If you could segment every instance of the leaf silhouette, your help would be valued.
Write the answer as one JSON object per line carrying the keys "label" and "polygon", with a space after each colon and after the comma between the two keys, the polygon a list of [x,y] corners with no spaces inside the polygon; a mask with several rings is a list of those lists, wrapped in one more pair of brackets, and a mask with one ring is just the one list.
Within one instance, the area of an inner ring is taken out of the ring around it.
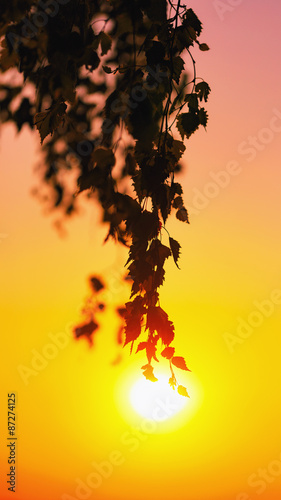
{"label": "leaf silhouette", "polygon": [[177,263],[179,258],[180,250],[181,246],[180,245],[177,241],[170,237],[169,238],[169,242],[173,257],[175,263],[178,268],[179,268],[178,263]]}
{"label": "leaf silhouette", "polygon": [[149,380],[153,382],[156,382],[158,380],[154,375],[153,371],[153,367],[149,364],[142,366],[142,369],[144,369],[143,374],[147,380]]}
{"label": "leaf silhouette", "polygon": [[177,384],[177,382],[174,375],[171,375],[173,376],[169,378],[169,384],[173,389],[174,390]]}
{"label": "leaf silhouette", "polygon": [[186,363],[183,357],[175,356],[172,359],[172,364],[178,368],[183,369],[181,370],[192,371],[187,368]]}
{"label": "leaf silhouette", "polygon": [[116,312],[117,310],[118,315],[122,318],[125,318],[126,310],[126,308],[124,307],[117,307]]}
{"label": "leaf silhouette", "polygon": [[209,50],[209,46],[205,43],[200,43],[199,45],[199,49],[202,51],[207,51]]}
{"label": "leaf silhouette", "polygon": [[197,113],[193,111],[189,111],[188,113],[184,113],[180,114],[177,120],[177,127],[181,135],[181,136],[183,140],[185,135],[187,139],[198,129],[200,123],[199,118]]}
{"label": "leaf silhouette", "polygon": [[169,345],[173,341],[174,337],[174,327],[173,322],[169,321],[167,313],[159,306],[149,306],[147,313],[147,323],[146,327],[152,332],[157,331],[162,341],[165,345]]}
{"label": "leaf silhouette", "polygon": [[112,40],[110,36],[106,33],[105,32],[101,32],[99,35],[100,42],[102,51],[101,54],[102,56],[106,54],[111,48],[112,44]]}
{"label": "leaf silhouette", "polygon": [[124,346],[131,342],[135,341],[141,333],[142,322],[142,318],[146,310],[144,306],[144,301],[143,297],[137,296],[133,302],[126,303],[126,307],[125,320],[126,323],[125,328],[125,341]]}
{"label": "leaf silhouette", "polygon": [[208,98],[209,95],[211,90],[207,82],[203,81],[196,84],[195,89],[196,93],[197,93],[200,100],[201,101],[204,99],[205,102],[207,102]]}
{"label": "leaf silhouette", "polygon": [[208,120],[208,115],[205,109],[203,108],[201,108],[198,113],[199,120],[201,125],[202,125],[206,128]]}
{"label": "leaf silhouette", "polygon": [[183,59],[179,56],[177,56],[173,58],[173,67],[172,65],[173,71],[173,77],[175,81],[179,84],[180,77],[182,72],[184,68],[184,63]]}
{"label": "leaf silhouette", "polygon": [[183,396],[188,397],[190,397],[188,393],[186,388],[184,386],[180,385],[179,384],[177,391],[178,389],[178,393]]}
{"label": "leaf silhouette", "polygon": [[138,345],[136,352],[137,353],[142,350],[146,349],[147,345],[147,342],[140,342]]}
{"label": "leaf silhouette", "polygon": [[91,346],[93,342],[93,341],[92,337],[94,333],[98,328],[99,325],[92,320],[91,321],[75,328],[74,330],[74,334],[77,339],[84,336],[88,341]]}
{"label": "leaf silhouette", "polygon": [[104,289],[105,285],[104,284],[101,280],[102,279],[95,277],[97,276],[93,276],[89,278],[90,282],[90,284],[94,292],[98,292],[103,289]]}
{"label": "leaf silhouette", "polygon": [[162,356],[167,359],[171,359],[173,357],[175,350],[175,348],[171,347],[166,347],[161,353]]}
{"label": "leaf silhouette", "polygon": [[153,338],[152,340],[147,342],[146,349],[147,358],[149,363],[150,363],[152,358],[158,362],[158,360],[156,356],[156,342],[153,341]]}
{"label": "leaf silhouette", "polygon": [[188,213],[185,207],[181,207],[176,213],[176,218],[181,221],[189,223]]}
{"label": "leaf silhouette", "polygon": [[104,65],[102,66],[102,67],[105,73],[110,74],[114,71],[109,67],[110,66]]}
{"label": "leaf silhouette", "polygon": [[67,107],[64,102],[57,103],[48,110],[44,112],[40,112],[34,115],[34,124],[39,132],[41,140],[41,145],[44,140],[49,134],[53,134],[54,130],[58,127],[63,120],[65,115],[65,112]]}

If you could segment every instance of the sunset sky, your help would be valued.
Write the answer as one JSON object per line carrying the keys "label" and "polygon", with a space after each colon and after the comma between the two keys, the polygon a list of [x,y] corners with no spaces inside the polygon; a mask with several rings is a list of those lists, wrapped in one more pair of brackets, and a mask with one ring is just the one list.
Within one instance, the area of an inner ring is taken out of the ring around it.
{"label": "sunset sky", "polygon": [[[112,243],[102,244],[107,228],[99,226],[99,213],[94,204],[84,204],[80,214],[66,224],[67,235],[62,238],[31,192],[38,179],[34,171],[40,155],[40,137],[25,126],[18,136],[11,125],[2,128],[0,136],[0,297],[1,324],[0,447],[0,498],[20,500],[161,500],[281,500],[281,426],[280,373],[281,275],[280,266],[281,244],[280,201],[281,171],[281,91],[280,32],[281,4],[272,0],[236,0],[208,1],[188,2],[204,24],[202,40],[210,46],[210,52],[193,51],[199,73],[210,85],[212,92],[207,106],[209,117],[207,132],[202,128],[188,141],[184,158],[185,172],[182,177],[185,201],[190,214],[190,226],[172,218],[167,227],[172,237],[180,240],[182,251],[179,271],[172,262],[168,263],[161,304],[175,323],[177,353],[184,356],[191,373],[177,373],[191,397],[175,416],[149,427],[144,417],[135,413],[130,400],[132,387],[142,376],[140,368],[146,360],[142,353],[130,356],[128,347],[121,351],[115,343],[117,320],[114,315],[114,306],[128,300],[128,290],[121,280],[127,253]],[[88,292],[87,275],[96,273],[104,275],[111,294],[109,312],[91,350],[85,341],[74,342],[70,329],[80,318],[79,311]],[[7,392],[17,395],[17,492],[7,492]],[[123,361],[117,365],[111,364],[121,352]],[[159,372],[167,370],[162,360]]]}

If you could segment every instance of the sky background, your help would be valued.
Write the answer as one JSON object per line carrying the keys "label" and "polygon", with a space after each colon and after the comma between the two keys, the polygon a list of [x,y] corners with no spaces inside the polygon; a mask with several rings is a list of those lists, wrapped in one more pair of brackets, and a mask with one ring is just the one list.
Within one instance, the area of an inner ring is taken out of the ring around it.
{"label": "sky background", "polygon": [[[134,415],[129,398],[131,387],[141,376],[142,354],[130,357],[128,350],[124,350],[122,363],[113,367],[112,362],[120,352],[115,343],[114,305],[128,299],[128,293],[120,278],[126,255],[113,244],[101,245],[106,229],[97,227],[99,215],[94,206],[85,206],[80,215],[67,224],[68,237],[60,238],[40,205],[30,193],[37,180],[33,171],[40,154],[39,137],[25,128],[18,137],[12,126],[2,127],[0,141],[0,258],[1,334],[0,441],[0,499],[8,500],[13,493],[7,493],[7,392],[17,392],[17,492],[12,496],[17,500],[84,499],[107,500],[176,499],[183,500],[279,500],[281,492],[281,472],[280,331],[281,309],[280,255],[281,251],[280,194],[281,85],[280,40],[281,5],[272,1],[194,1],[189,3],[205,25],[201,39],[212,48],[207,54],[194,50],[198,74],[210,84],[212,91],[208,105],[209,124],[188,141],[184,159],[186,170],[182,179],[191,224],[187,226],[175,220],[168,223],[169,232],[182,244],[181,272],[171,262],[167,267],[166,283],[162,290],[162,305],[176,324],[176,353],[183,354],[192,373],[180,376],[192,396],[183,412],[148,433],[143,418]],[[87,292],[87,275],[104,272],[111,295],[111,309],[91,351],[85,341],[73,342],[70,328],[79,318],[79,311]],[[100,477],[95,464],[114,462],[96,488]],[[54,338],[64,340],[60,347],[54,348]],[[23,377],[23,366],[33,371]]]}

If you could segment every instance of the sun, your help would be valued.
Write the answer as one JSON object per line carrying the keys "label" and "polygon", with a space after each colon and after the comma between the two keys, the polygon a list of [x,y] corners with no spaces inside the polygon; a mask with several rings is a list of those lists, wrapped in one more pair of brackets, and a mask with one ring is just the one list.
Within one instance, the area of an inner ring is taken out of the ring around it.
{"label": "sun", "polygon": [[176,390],[173,390],[168,383],[167,377],[159,374],[157,383],[142,378],[137,380],[132,387],[130,393],[130,402],[134,410],[142,417],[153,420],[156,422],[163,422],[173,417],[186,407],[188,398],[179,395]]}
{"label": "sun", "polygon": [[177,389],[173,390],[169,383],[170,372],[168,368],[159,366],[155,374],[158,380],[155,383],[145,379],[140,371],[141,362],[129,363],[127,367],[121,370],[115,386],[115,396],[116,406],[125,421],[132,428],[139,429],[146,434],[159,434],[173,432],[188,424],[200,408],[204,399],[203,394],[203,388],[197,376],[192,372],[180,374],[180,379],[178,383],[182,384],[186,387],[190,398],[179,395]]}

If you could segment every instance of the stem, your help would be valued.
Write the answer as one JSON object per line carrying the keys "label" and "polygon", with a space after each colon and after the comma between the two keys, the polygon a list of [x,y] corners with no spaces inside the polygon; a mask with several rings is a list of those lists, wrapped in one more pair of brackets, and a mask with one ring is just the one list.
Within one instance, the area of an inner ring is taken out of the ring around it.
{"label": "stem", "polygon": [[173,75],[174,71],[173,64],[173,54],[172,52],[175,39],[176,31],[178,24],[178,20],[180,5],[180,0],[178,0],[175,17],[175,25],[174,29],[171,43],[170,48],[170,57],[171,71],[169,80],[169,84],[170,90],[167,99],[162,119],[160,131],[158,145],[158,152],[159,152],[161,141],[161,137],[163,132],[164,122],[165,120],[166,124],[166,127],[165,134],[162,146],[162,149],[164,149],[167,136],[169,128],[168,127],[168,117],[169,107],[171,103],[171,97],[173,90]]}

